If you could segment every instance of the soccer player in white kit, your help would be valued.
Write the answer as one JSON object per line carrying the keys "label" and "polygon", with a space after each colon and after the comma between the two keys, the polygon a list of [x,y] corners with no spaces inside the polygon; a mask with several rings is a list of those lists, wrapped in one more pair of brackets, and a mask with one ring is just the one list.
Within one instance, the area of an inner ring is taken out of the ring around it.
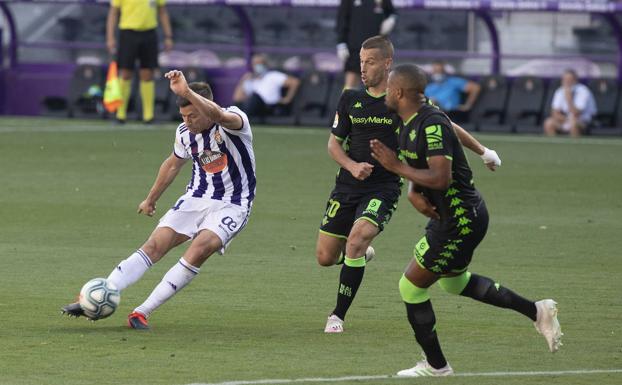
{"label": "soccer player in white kit", "polygon": [[[163,217],[147,241],[135,252],[116,267],[107,278],[119,289],[123,290],[139,280],[147,270],[173,248],[191,239],[191,244],[181,259],[167,272],[148,298],[128,316],[128,326],[137,329],[149,329],[147,319],[153,311],[164,303],[184,287],[198,274],[203,263],[215,252],[223,253],[228,244],[244,227],[248,220],[255,195],[256,180],[251,128],[246,114],[236,107],[222,108],[213,101],[212,91],[207,83],[188,83],[181,71],[174,70],[164,74],[170,81],[170,88],[177,96],[177,102],[183,122],[177,127],[173,152],[161,165],[156,179],[145,200],[138,205],[138,212],[150,216],[155,214],[157,201],[188,160],[192,160],[192,175],[185,193]],[[72,316],[84,315],[78,303],[72,303],[63,307],[61,311]]]}

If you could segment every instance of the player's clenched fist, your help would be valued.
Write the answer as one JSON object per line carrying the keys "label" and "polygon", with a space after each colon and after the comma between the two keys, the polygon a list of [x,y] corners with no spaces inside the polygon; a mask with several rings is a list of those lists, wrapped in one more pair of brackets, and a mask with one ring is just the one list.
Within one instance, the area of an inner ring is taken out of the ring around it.
{"label": "player's clenched fist", "polygon": [[366,162],[362,162],[358,163],[355,163],[351,166],[349,170],[352,175],[357,179],[359,180],[363,180],[370,176],[373,170],[374,166]]}
{"label": "player's clenched fist", "polygon": [[156,203],[149,200],[144,200],[139,204],[138,208],[137,213],[142,214],[144,214],[150,217],[154,215],[156,210]]}
{"label": "player's clenched fist", "polygon": [[189,90],[188,84],[182,71],[177,70],[173,70],[168,72],[163,76],[170,80],[170,87],[171,91],[178,95],[182,96],[188,94]]}

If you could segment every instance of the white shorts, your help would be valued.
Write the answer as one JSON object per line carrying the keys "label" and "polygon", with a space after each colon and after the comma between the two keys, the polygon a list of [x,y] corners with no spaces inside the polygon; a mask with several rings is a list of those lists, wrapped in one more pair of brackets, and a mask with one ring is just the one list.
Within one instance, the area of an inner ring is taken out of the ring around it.
{"label": "white shorts", "polygon": [[202,230],[208,230],[214,233],[221,239],[223,246],[219,253],[223,255],[226,248],[234,237],[244,228],[247,223],[250,213],[250,209],[236,205],[215,200],[211,200],[200,209],[185,209],[181,203],[172,208],[161,218],[157,227],[168,227],[180,234],[186,235],[192,239]]}

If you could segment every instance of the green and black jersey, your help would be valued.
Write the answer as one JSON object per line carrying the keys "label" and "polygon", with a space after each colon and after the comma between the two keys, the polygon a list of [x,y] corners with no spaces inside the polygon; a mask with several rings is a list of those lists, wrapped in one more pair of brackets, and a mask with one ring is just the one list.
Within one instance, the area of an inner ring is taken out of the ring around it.
{"label": "green and black jersey", "polygon": [[353,177],[351,173],[344,169],[340,169],[336,179],[336,191],[351,193],[361,193],[383,189],[400,190],[400,177],[386,170],[371,156],[370,139],[377,139],[393,150],[397,150],[397,137],[395,133],[399,123],[399,117],[395,114],[390,112],[384,103],[385,99],[384,94],[374,97],[365,90],[345,90],[340,99],[332,130],[332,134],[342,142],[349,157],[356,162],[367,162],[374,166],[372,174],[364,180],[360,181]]}
{"label": "green and black jersey", "polygon": [[472,178],[472,173],[460,142],[447,116],[437,108],[429,104],[424,104],[416,114],[403,123],[399,130],[399,158],[405,160],[412,167],[418,169],[425,169],[429,168],[427,160],[433,156],[444,156],[452,161],[452,182],[449,188],[445,190],[435,190],[420,186],[416,188],[436,207],[440,217],[440,221],[431,221],[430,225],[435,230],[453,233],[460,232],[470,219],[466,218],[477,208],[482,200],[481,196],[474,186]]}

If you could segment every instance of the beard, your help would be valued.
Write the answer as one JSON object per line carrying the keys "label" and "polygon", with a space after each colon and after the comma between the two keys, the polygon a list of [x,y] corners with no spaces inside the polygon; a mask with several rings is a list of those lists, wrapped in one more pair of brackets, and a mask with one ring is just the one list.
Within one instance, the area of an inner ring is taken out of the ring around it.
{"label": "beard", "polygon": [[385,97],[385,105],[390,113],[397,113],[397,106],[392,101]]}

